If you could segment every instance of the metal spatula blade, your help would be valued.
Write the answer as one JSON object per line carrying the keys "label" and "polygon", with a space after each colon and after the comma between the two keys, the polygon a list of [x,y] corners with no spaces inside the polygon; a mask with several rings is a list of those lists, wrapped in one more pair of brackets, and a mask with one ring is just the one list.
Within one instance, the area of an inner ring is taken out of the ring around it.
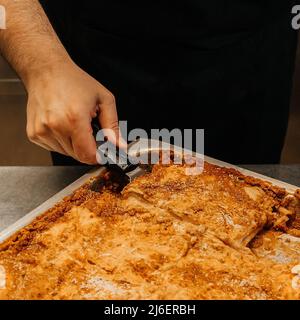
{"label": "metal spatula blade", "polygon": [[134,142],[128,145],[128,150],[126,151],[120,148],[118,148],[110,142],[105,142],[99,143],[98,141],[97,146],[98,147],[97,154],[97,159],[100,164],[104,164],[107,170],[106,175],[107,176],[99,177],[98,181],[94,181],[92,185],[92,190],[98,192],[104,188],[109,188],[117,192],[121,192],[124,187],[138,177],[142,176],[150,172],[151,172],[152,166],[150,165],[140,164],[137,158],[129,155],[129,149],[137,142]]}

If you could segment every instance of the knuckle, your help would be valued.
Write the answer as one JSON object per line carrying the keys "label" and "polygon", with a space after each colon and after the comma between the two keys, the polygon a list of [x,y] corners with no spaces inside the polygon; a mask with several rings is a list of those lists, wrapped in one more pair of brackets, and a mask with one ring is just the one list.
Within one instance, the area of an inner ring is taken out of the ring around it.
{"label": "knuckle", "polygon": [[119,130],[119,124],[117,120],[116,119],[113,123],[112,121],[110,128],[115,131],[118,132]]}
{"label": "knuckle", "polygon": [[58,131],[58,132],[63,128],[67,126],[67,122],[65,119],[64,115],[55,114],[53,115],[48,115],[44,121],[42,123],[43,126],[48,129],[52,131]]}
{"label": "knuckle", "polygon": [[27,128],[27,136],[29,140],[29,141],[34,142],[36,140],[36,136],[35,132],[31,129]]}
{"label": "knuckle", "polygon": [[110,92],[109,91],[106,95],[105,100],[106,103],[110,105],[115,105],[116,103],[116,99],[114,95]]}
{"label": "knuckle", "polygon": [[42,137],[46,135],[47,131],[47,127],[43,125],[38,126],[35,130],[35,135],[38,139],[38,137]]}
{"label": "knuckle", "polygon": [[69,122],[69,123],[73,124],[77,123],[79,118],[77,113],[73,112],[69,112],[71,113],[68,113],[67,118]]}
{"label": "knuckle", "polygon": [[114,123],[110,123],[108,128],[103,130],[104,132],[107,136],[109,138],[115,139],[116,138],[120,135],[120,131],[119,127],[118,122],[112,122]]}
{"label": "knuckle", "polygon": [[45,127],[44,126],[40,126],[34,129],[27,129],[27,134],[28,138],[31,142],[35,142],[39,140],[39,138],[44,137],[46,135],[47,131]]}
{"label": "knuckle", "polygon": [[90,155],[82,153],[82,155],[81,153],[78,157],[80,161],[81,162],[90,164],[90,163],[92,164],[93,163],[92,158]]}
{"label": "knuckle", "polygon": [[57,117],[48,117],[43,123],[43,127],[46,127],[52,130],[55,130],[59,128],[59,123],[58,119],[55,118]]}

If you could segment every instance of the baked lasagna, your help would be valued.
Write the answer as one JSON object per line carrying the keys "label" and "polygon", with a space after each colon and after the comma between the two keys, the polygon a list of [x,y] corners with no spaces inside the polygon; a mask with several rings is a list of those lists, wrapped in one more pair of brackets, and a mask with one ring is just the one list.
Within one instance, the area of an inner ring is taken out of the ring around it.
{"label": "baked lasagna", "polygon": [[92,182],[85,185],[0,245],[0,299],[214,299],[300,299],[300,190],[293,195],[280,188],[263,181],[243,175],[239,171],[205,163],[203,173],[199,175],[185,175],[186,165],[155,165],[150,173],[138,178],[119,192],[113,183],[104,183],[100,189],[91,188]]}

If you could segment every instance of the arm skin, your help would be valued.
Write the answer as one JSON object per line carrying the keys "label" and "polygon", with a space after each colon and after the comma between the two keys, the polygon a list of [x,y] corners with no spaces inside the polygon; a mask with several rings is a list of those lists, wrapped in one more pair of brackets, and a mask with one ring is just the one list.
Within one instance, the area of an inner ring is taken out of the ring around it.
{"label": "arm skin", "polygon": [[96,144],[92,133],[91,122],[92,118],[99,117],[99,122],[102,128],[111,129],[107,135],[110,140],[117,144],[123,143],[119,135],[118,121],[115,100],[113,94],[81,69],[73,62],[58,38],[42,8],[37,0],[0,0],[0,5],[6,7],[7,25],[5,30],[0,30],[0,51],[20,76],[28,93],[27,118],[27,135],[31,141],[51,151],[55,151],[70,156],[84,163],[96,164]]}

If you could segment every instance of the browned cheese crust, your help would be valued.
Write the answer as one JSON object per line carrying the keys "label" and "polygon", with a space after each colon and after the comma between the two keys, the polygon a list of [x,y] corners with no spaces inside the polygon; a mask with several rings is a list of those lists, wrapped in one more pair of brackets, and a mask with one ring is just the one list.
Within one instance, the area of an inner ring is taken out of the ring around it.
{"label": "browned cheese crust", "polygon": [[135,180],[119,194],[106,187],[100,192],[91,191],[89,183],[38,218],[31,224],[0,245],[0,299],[300,299],[300,283],[294,267],[300,264],[300,202],[299,191],[294,195],[288,195],[286,191],[261,180],[244,176],[240,172],[205,163],[204,173],[197,175],[185,175],[186,165],[155,165],[151,173]]}

